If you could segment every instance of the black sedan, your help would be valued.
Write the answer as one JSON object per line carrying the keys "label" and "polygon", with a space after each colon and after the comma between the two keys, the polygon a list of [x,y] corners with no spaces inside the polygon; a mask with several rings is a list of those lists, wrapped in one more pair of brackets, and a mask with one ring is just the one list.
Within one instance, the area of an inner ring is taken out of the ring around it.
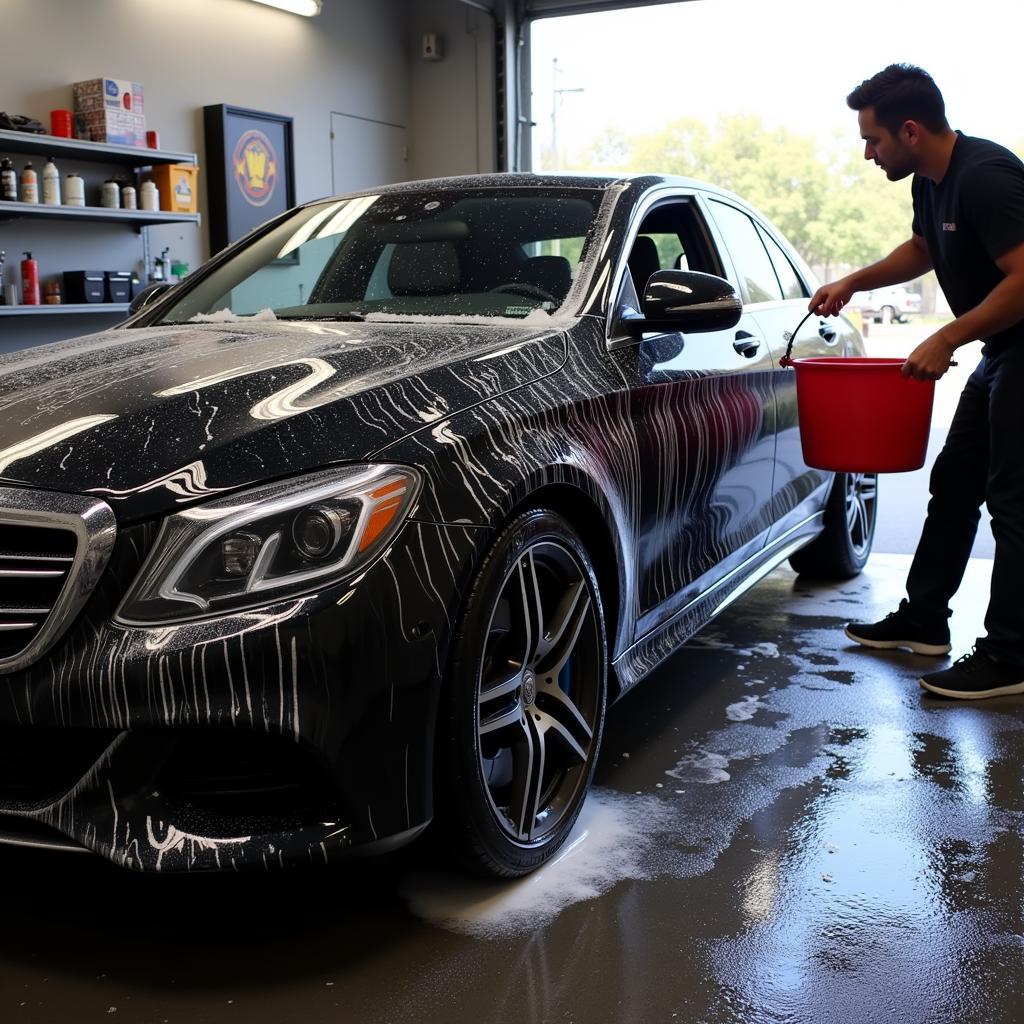
{"label": "black sedan", "polygon": [[[2,357],[0,370],[0,840],[91,851],[136,870],[188,870],[273,865],[393,849],[432,826],[465,864],[499,876],[521,875],[551,857],[570,831],[592,780],[607,705],[637,683],[726,604],[788,557],[798,571],[842,577],[858,573],[868,556],[874,527],[875,479],[813,470],[801,458],[793,375],[779,363],[816,282],[779,233],[736,197],[686,179],[491,175],[413,183],[312,203],[270,222],[106,333]],[[795,340],[795,355],[861,354],[861,339],[848,322],[810,319]]]}

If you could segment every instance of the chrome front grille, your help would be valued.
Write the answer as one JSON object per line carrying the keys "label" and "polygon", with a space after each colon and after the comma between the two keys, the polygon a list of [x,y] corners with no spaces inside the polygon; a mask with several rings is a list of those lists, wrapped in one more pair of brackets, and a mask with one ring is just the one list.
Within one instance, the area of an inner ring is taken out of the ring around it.
{"label": "chrome front grille", "polygon": [[107,564],[116,534],[113,512],[106,503],[96,499],[58,493],[0,487],[0,672],[10,672],[25,667],[46,652],[64,632],[81,609]]}
{"label": "chrome front grille", "polygon": [[64,529],[50,529],[4,522],[0,526],[0,659],[12,657],[28,646],[39,633],[58,600],[74,564],[77,545],[75,532]]}

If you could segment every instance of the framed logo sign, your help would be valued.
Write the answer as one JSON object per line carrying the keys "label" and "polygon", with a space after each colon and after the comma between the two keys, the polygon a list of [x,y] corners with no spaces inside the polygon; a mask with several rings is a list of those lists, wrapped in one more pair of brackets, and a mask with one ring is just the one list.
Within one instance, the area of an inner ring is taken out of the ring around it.
{"label": "framed logo sign", "polygon": [[210,251],[213,255],[260,224],[295,206],[292,118],[260,111],[221,104],[203,107],[209,206]]}

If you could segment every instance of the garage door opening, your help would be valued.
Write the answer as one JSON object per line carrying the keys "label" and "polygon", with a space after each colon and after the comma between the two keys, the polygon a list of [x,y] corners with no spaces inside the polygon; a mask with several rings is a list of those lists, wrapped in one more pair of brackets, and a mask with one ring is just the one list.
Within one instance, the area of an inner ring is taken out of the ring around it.
{"label": "garage door opening", "polygon": [[[994,140],[1024,155],[1024,131],[1013,127],[1015,38],[990,32],[1004,8],[994,0],[980,0],[966,20],[945,0],[923,12],[881,0],[863,0],[854,18],[823,21],[820,4],[810,0],[765,4],[760,0],[695,0],[533,19],[529,25],[531,165],[536,172],[660,172],[699,178],[740,194],[765,213],[792,242],[821,280],[832,280],[884,256],[908,237],[912,218],[909,181],[894,183],[864,158],[855,115],[846,105],[846,96],[860,82],[890,63],[909,62],[927,68],[943,91],[952,128]],[[888,489],[900,511],[886,511],[876,551],[913,551],[927,498],[927,469],[943,441],[962,385],[981,355],[978,342],[958,354],[959,367],[938,390],[929,464],[919,473],[890,478]],[[904,356],[952,315],[931,273],[909,285],[918,313],[902,317],[871,306],[871,295],[859,294],[871,355]],[[990,557],[994,548],[985,516],[974,553]],[[949,46],[949,25],[956,23],[957,46]]]}

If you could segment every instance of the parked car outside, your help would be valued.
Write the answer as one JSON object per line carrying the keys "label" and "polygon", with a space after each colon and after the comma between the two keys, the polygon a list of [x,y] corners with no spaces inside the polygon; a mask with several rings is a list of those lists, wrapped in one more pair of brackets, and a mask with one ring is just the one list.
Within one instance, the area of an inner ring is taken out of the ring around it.
{"label": "parked car outside", "polygon": [[871,318],[874,322],[885,323],[895,322],[900,323],[906,322],[910,317],[918,315],[921,310],[921,295],[901,285],[853,293],[848,308],[860,310],[863,316]]}
{"label": "parked car outside", "polygon": [[[143,307],[117,330],[0,357],[0,840],[94,852],[133,870],[196,870],[312,862],[393,849],[433,827],[464,864],[497,876],[523,875],[553,855],[568,834],[587,795],[607,709],[747,587],[788,558],[798,571],[845,578],[859,572],[870,553],[877,502],[873,476],[822,473],[802,462],[793,374],[778,363],[817,283],[787,242],[740,198],[688,179],[487,175],[405,184],[311,203],[276,218]],[[796,356],[864,354],[850,322],[811,318],[795,338]]]}

